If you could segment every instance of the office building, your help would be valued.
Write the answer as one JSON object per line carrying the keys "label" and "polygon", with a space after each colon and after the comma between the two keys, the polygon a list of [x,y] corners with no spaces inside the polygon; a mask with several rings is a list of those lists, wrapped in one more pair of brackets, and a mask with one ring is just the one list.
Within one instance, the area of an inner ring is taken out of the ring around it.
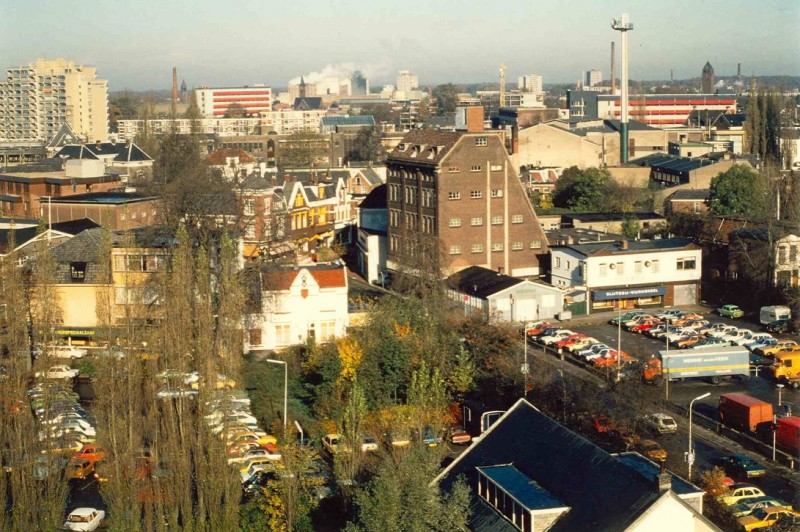
{"label": "office building", "polygon": [[97,79],[95,67],[80,65],[61,58],[53,60],[40,59],[26,66],[6,68],[6,81],[0,84],[0,140],[9,142],[24,141],[46,142],[58,132],[62,124],[66,123],[80,136],[91,142],[108,140],[108,93],[107,80]]}
{"label": "office building", "polygon": [[582,83],[584,87],[593,87],[599,85],[602,81],[602,72],[597,70],[592,69],[583,72]]}
{"label": "office building", "polygon": [[196,103],[203,117],[208,118],[223,118],[228,112],[229,107],[234,104],[240,105],[244,110],[245,116],[257,116],[262,112],[268,112],[272,110],[272,89],[263,85],[249,87],[219,88],[202,88],[195,91]]}
{"label": "office building", "polygon": [[419,88],[419,80],[417,75],[410,72],[411,71],[404,70],[398,72],[396,80],[396,90],[405,92],[406,91],[410,91]]}
{"label": "office building", "polygon": [[539,93],[543,92],[543,79],[541,75],[529,74],[518,77],[518,90],[524,93]]}

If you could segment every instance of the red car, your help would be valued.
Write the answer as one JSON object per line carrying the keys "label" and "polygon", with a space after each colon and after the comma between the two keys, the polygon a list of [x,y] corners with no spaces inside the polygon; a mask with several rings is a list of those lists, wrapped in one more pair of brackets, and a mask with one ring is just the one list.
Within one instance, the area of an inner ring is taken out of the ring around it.
{"label": "red car", "polygon": [[83,459],[93,463],[100,461],[106,456],[106,451],[101,446],[94,444],[85,444],[80,451],[73,456],[73,459],[79,460]]}
{"label": "red car", "polygon": [[619,363],[623,365],[630,364],[633,360],[631,356],[624,352],[612,351],[608,357],[599,357],[592,360],[593,364],[597,367],[602,367],[611,366],[615,365]]}
{"label": "red car", "polygon": [[641,334],[646,331],[657,325],[664,323],[660,320],[656,319],[646,320],[641,323],[637,324],[630,329],[631,332],[635,332]]}
{"label": "red car", "polygon": [[592,425],[595,431],[599,433],[605,433],[610,432],[616,429],[616,424],[608,419],[606,415],[597,415],[592,420]]}
{"label": "red car", "polygon": [[533,325],[535,326],[526,330],[528,337],[534,337],[542,332],[546,329],[555,325],[548,322],[538,322]]}
{"label": "red car", "polygon": [[554,345],[557,349],[561,349],[571,345],[581,339],[586,338],[586,335],[581,333],[575,333],[564,339],[556,342]]}

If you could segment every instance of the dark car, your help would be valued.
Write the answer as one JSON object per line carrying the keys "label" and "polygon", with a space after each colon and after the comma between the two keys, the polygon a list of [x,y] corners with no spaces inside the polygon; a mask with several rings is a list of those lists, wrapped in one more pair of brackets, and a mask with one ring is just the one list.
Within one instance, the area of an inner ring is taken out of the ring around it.
{"label": "dark car", "polygon": [[750,353],[749,357],[751,366],[758,366],[760,367],[773,365],[773,359],[768,358],[754,353]]}
{"label": "dark car", "polygon": [[781,334],[789,331],[791,327],[791,321],[788,319],[781,319],[768,323],[765,327],[765,329],[770,332]]}
{"label": "dark car", "polygon": [[720,458],[713,461],[716,465],[721,465],[729,476],[748,479],[758,477],[766,475],[766,469],[755,460],[745,455],[737,454]]}

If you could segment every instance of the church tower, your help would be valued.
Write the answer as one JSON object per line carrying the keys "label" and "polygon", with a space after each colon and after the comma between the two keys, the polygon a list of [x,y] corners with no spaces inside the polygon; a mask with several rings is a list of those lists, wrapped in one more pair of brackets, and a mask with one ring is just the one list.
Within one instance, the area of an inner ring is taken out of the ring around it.
{"label": "church tower", "polygon": [[710,62],[707,62],[702,70],[701,93],[706,94],[713,94],[714,92],[715,79],[714,70]]}

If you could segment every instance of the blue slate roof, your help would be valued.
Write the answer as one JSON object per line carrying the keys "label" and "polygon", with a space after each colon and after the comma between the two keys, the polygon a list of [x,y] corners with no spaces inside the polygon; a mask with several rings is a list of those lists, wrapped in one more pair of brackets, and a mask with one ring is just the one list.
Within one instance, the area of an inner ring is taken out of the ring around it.
{"label": "blue slate roof", "polygon": [[479,467],[477,469],[499,486],[528,510],[552,509],[566,507],[564,503],[544,489],[537,483],[522,473],[512,465],[500,465],[502,466]]}

